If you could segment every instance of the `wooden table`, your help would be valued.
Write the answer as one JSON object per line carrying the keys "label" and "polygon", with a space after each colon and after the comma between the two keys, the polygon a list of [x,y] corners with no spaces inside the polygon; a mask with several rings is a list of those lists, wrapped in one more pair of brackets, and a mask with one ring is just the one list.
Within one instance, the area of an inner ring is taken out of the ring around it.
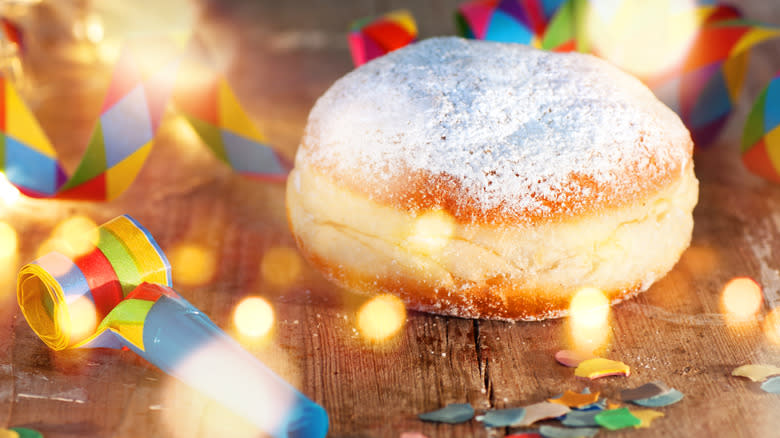
{"label": "wooden table", "polygon": [[[757,384],[729,375],[733,368],[752,361],[780,365],[780,346],[769,341],[762,329],[765,314],[780,305],[780,188],[745,172],[737,154],[741,127],[751,99],[780,66],[777,42],[770,42],[755,52],[744,96],[728,129],[714,148],[696,154],[696,171],[702,185],[692,245],[672,272],[643,295],[613,308],[607,356],[630,364],[632,377],[584,381],[553,360],[554,352],[568,346],[567,320],[515,324],[441,317],[410,312],[404,327],[392,340],[376,345],[363,340],[356,327],[356,312],[366,298],[341,293],[297,257],[299,269],[285,282],[262,270],[264,257],[276,248],[295,248],[285,221],[283,186],[244,180],[222,166],[175,116],[169,115],[158,136],[157,144],[136,183],[118,200],[104,204],[21,199],[2,208],[0,217],[18,232],[19,251],[3,263],[0,290],[0,426],[26,426],[40,430],[48,437],[243,437],[257,434],[242,421],[129,352],[108,350],[51,352],[32,332],[18,310],[14,294],[14,270],[36,256],[59,222],[79,214],[99,223],[127,212],[147,227],[169,255],[188,243],[205,250],[206,275],[202,282],[176,280],[183,267],[174,265],[175,289],[233,334],[232,310],[245,295],[264,295],[274,306],[277,324],[266,342],[244,344],[256,356],[329,411],[332,437],[396,437],[405,431],[419,431],[430,437],[504,436],[508,429],[487,430],[477,420],[455,426],[419,422],[415,415],[452,403],[471,403],[478,411],[531,404],[567,390],[589,387],[615,399],[621,389],[660,379],[686,394],[682,403],[661,409],[667,415],[647,429],[602,432],[602,436],[759,437],[780,436],[780,397],[759,391]],[[422,5],[394,0],[328,4],[324,2],[213,2],[205,4],[200,31],[233,56],[227,74],[249,113],[285,157],[292,158],[311,104],[337,78],[352,68],[342,30],[351,19],[404,6],[412,8],[425,36],[455,32],[449,18],[457,2],[440,0]],[[72,170],[84,149],[109,76],[53,44],[26,65],[34,86],[29,93],[37,115]],[[763,285],[765,302],[757,318],[746,323],[730,325],[719,304],[724,283],[736,276],[751,276]],[[764,1],[743,1],[747,17],[780,23],[780,11]]]}

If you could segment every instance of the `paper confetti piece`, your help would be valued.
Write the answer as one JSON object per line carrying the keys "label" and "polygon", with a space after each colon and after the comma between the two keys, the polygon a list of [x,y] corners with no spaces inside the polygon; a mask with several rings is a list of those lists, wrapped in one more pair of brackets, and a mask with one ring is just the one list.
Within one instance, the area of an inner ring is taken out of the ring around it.
{"label": "paper confetti piece", "polygon": [[503,409],[486,411],[481,420],[486,427],[505,427],[514,425],[520,423],[523,419],[525,415],[525,408],[511,408],[509,409]]}
{"label": "paper confetti piece", "polygon": [[640,424],[633,427],[638,428],[649,428],[652,422],[656,419],[664,416],[665,415],[661,412],[649,409],[638,409],[636,410],[632,409],[630,413],[640,420]]}
{"label": "paper confetti piece", "polygon": [[578,393],[567,389],[561,397],[548,399],[549,402],[561,404],[573,408],[579,408],[593,404],[599,400],[599,392],[592,393]]}
{"label": "paper confetti piece", "polygon": [[570,412],[569,408],[561,404],[546,402],[542,402],[526,406],[525,407],[525,415],[521,422],[512,426],[529,426],[539,421],[547,419],[559,417]]}
{"label": "paper confetti piece", "polygon": [[15,427],[10,429],[18,434],[19,438],[43,438],[43,434],[35,430],[27,428]]}
{"label": "paper confetti piece", "polygon": [[762,382],[771,376],[780,375],[780,368],[773,365],[759,364],[747,364],[734,369],[731,374],[732,376],[745,377],[755,382]]}
{"label": "paper confetti piece", "polygon": [[662,407],[670,405],[678,402],[683,399],[684,395],[676,389],[672,388],[669,392],[645,399],[633,400],[632,399],[632,403],[642,406],[647,407]]}
{"label": "paper confetti piece", "polygon": [[474,416],[474,411],[471,405],[466,403],[467,404],[450,404],[441,409],[425,413],[418,414],[418,418],[424,421],[454,424],[461,423],[471,420]]}
{"label": "paper confetti piece", "polygon": [[506,435],[505,438],[540,438],[543,436],[539,434],[532,432],[528,432],[524,433],[521,433]]}
{"label": "paper confetti piece", "polygon": [[610,430],[617,430],[625,428],[637,426],[641,424],[641,420],[633,415],[627,408],[618,408],[620,409],[606,410],[599,413],[595,416],[595,421],[601,426]]}
{"label": "paper confetti piece", "polygon": [[555,357],[556,361],[565,366],[570,367],[576,367],[582,362],[586,360],[595,358],[596,356],[591,353],[575,351],[571,350],[563,350],[556,352]]}
{"label": "paper confetti piece", "polygon": [[598,426],[594,418],[601,410],[580,411],[576,410],[572,410],[572,411],[566,414],[562,421],[562,425],[570,427],[583,427]]}
{"label": "paper confetti piece", "polygon": [[648,398],[668,392],[671,389],[662,382],[650,382],[638,387],[621,391],[621,399],[624,401],[629,401]]}
{"label": "paper confetti piece", "polygon": [[543,425],[538,429],[541,435],[546,438],[587,438],[595,436],[599,432],[599,428],[565,428],[547,425]]}
{"label": "paper confetti piece", "polygon": [[[260,429],[274,437],[301,436],[325,437],[329,421],[324,410],[280,378],[216,326],[212,321],[173,290],[170,264],[150,233],[129,216],[120,216],[97,228],[98,239],[89,252],[72,260],[59,253],[49,253],[22,267],[18,275],[17,292],[18,303],[27,322],[44,343],[54,350],[101,347],[131,350],[161,369],[248,419]],[[84,321],[98,321],[92,325],[84,325]]]}
{"label": "paper confetti piece", "polygon": [[575,376],[580,377],[588,378],[592,380],[603,377],[617,375],[630,376],[630,368],[622,362],[601,358],[595,358],[586,360],[580,363],[575,370]]}
{"label": "paper confetti piece", "polygon": [[776,376],[778,377],[773,377],[767,380],[761,384],[761,389],[768,393],[776,394],[780,394],[780,376]]}
{"label": "paper confetti piece", "polygon": [[401,434],[399,438],[428,438],[427,436],[419,432],[405,432]]}
{"label": "paper confetti piece", "polygon": [[349,45],[354,65],[357,67],[371,60],[412,43],[417,37],[417,28],[414,18],[408,10],[397,10],[375,18],[369,17],[356,20],[350,27],[348,38]]}
{"label": "paper confetti piece", "polygon": [[7,429],[0,429],[0,438],[18,438],[21,436],[16,431]]}

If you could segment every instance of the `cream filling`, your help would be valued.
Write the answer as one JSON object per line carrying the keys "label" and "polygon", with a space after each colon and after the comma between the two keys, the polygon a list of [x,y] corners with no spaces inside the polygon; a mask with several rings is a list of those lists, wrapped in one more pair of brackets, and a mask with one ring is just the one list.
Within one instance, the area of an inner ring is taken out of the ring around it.
{"label": "cream filling", "polygon": [[358,273],[365,278],[387,279],[411,277],[437,288],[452,289],[458,285],[471,287],[498,277],[507,278],[520,288],[568,295],[585,285],[610,290],[632,288],[640,285],[642,291],[670,270],[689,243],[693,226],[692,211],[698,197],[698,183],[690,164],[682,173],[681,178],[645,201],[587,216],[533,225],[504,225],[458,224],[445,211],[435,210],[416,215],[381,204],[341,187],[311,167],[295,167],[288,180],[287,203],[292,230],[307,248],[339,270]]}

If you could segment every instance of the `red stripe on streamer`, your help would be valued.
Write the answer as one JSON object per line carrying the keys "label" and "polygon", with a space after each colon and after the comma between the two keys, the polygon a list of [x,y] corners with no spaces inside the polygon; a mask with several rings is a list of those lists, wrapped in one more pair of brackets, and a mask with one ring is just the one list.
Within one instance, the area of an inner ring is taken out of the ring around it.
{"label": "red stripe on streamer", "polygon": [[162,295],[174,298],[181,298],[173,290],[160,284],[144,282],[131,291],[125,299],[134,299],[150,301],[157,301]]}
{"label": "red stripe on streamer", "polygon": [[91,252],[74,260],[75,263],[82,272],[87,280],[100,320],[123,299],[123,295],[121,285],[113,268],[108,260],[99,248],[95,247]]}

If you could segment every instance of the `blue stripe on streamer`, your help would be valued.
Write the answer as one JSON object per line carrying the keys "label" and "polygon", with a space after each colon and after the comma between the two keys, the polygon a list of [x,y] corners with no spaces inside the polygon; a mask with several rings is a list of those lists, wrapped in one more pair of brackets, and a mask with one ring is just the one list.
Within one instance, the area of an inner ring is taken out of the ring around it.
{"label": "blue stripe on streamer", "polygon": [[271,148],[228,131],[221,129],[220,131],[225,149],[230,163],[235,170],[248,173],[276,175],[286,173],[281,166],[277,157]]}
{"label": "blue stripe on streamer", "polygon": [[85,296],[94,302],[89,285],[85,277],[79,268],[68,257],[56,252],[52,252],[41,257],[33,262],[52,274],[61,286],[66,303],[71,303],[80,297]]}
{"label": "blue stripe on streamer", "polygon": [[105,147],[106,161],[109,168],[114,166],[153,139],[149,112],[143,86],[139,83],[136,87],[102,115],[100,119]]}
{"label": "blue stripe on streamer", "polygon": [[767,133],[773,130],[776,126],[780,125],[780,75],[771,81],[768,87],[764,108],[764,132]]}
{"label": "blue stripe on streamer", "polygon": [[701,93],[702,98],[696,104],[690,117],[691,124],[695,130],[699,126],[714,121],[728,113],[731,108],[730,98],[723,71],[719,69],[711,78]]}
{"label": "blue stripe on streamer", "polygon": [[46,195],[53,195],[57,189],[57,178],[58,166],[55,160],[29,147],[10,136],[6,136],[5,143],[5,172],[8,180],[14,184]]}
{"label": "blue stripe on streamer", "polygon": [[507,42],[529,44],[533,38],[533,34],[528,28],[511,16],[499,10],[495,10],[488,24],[488,29],[485,36],[485,40],[500,42]]}

